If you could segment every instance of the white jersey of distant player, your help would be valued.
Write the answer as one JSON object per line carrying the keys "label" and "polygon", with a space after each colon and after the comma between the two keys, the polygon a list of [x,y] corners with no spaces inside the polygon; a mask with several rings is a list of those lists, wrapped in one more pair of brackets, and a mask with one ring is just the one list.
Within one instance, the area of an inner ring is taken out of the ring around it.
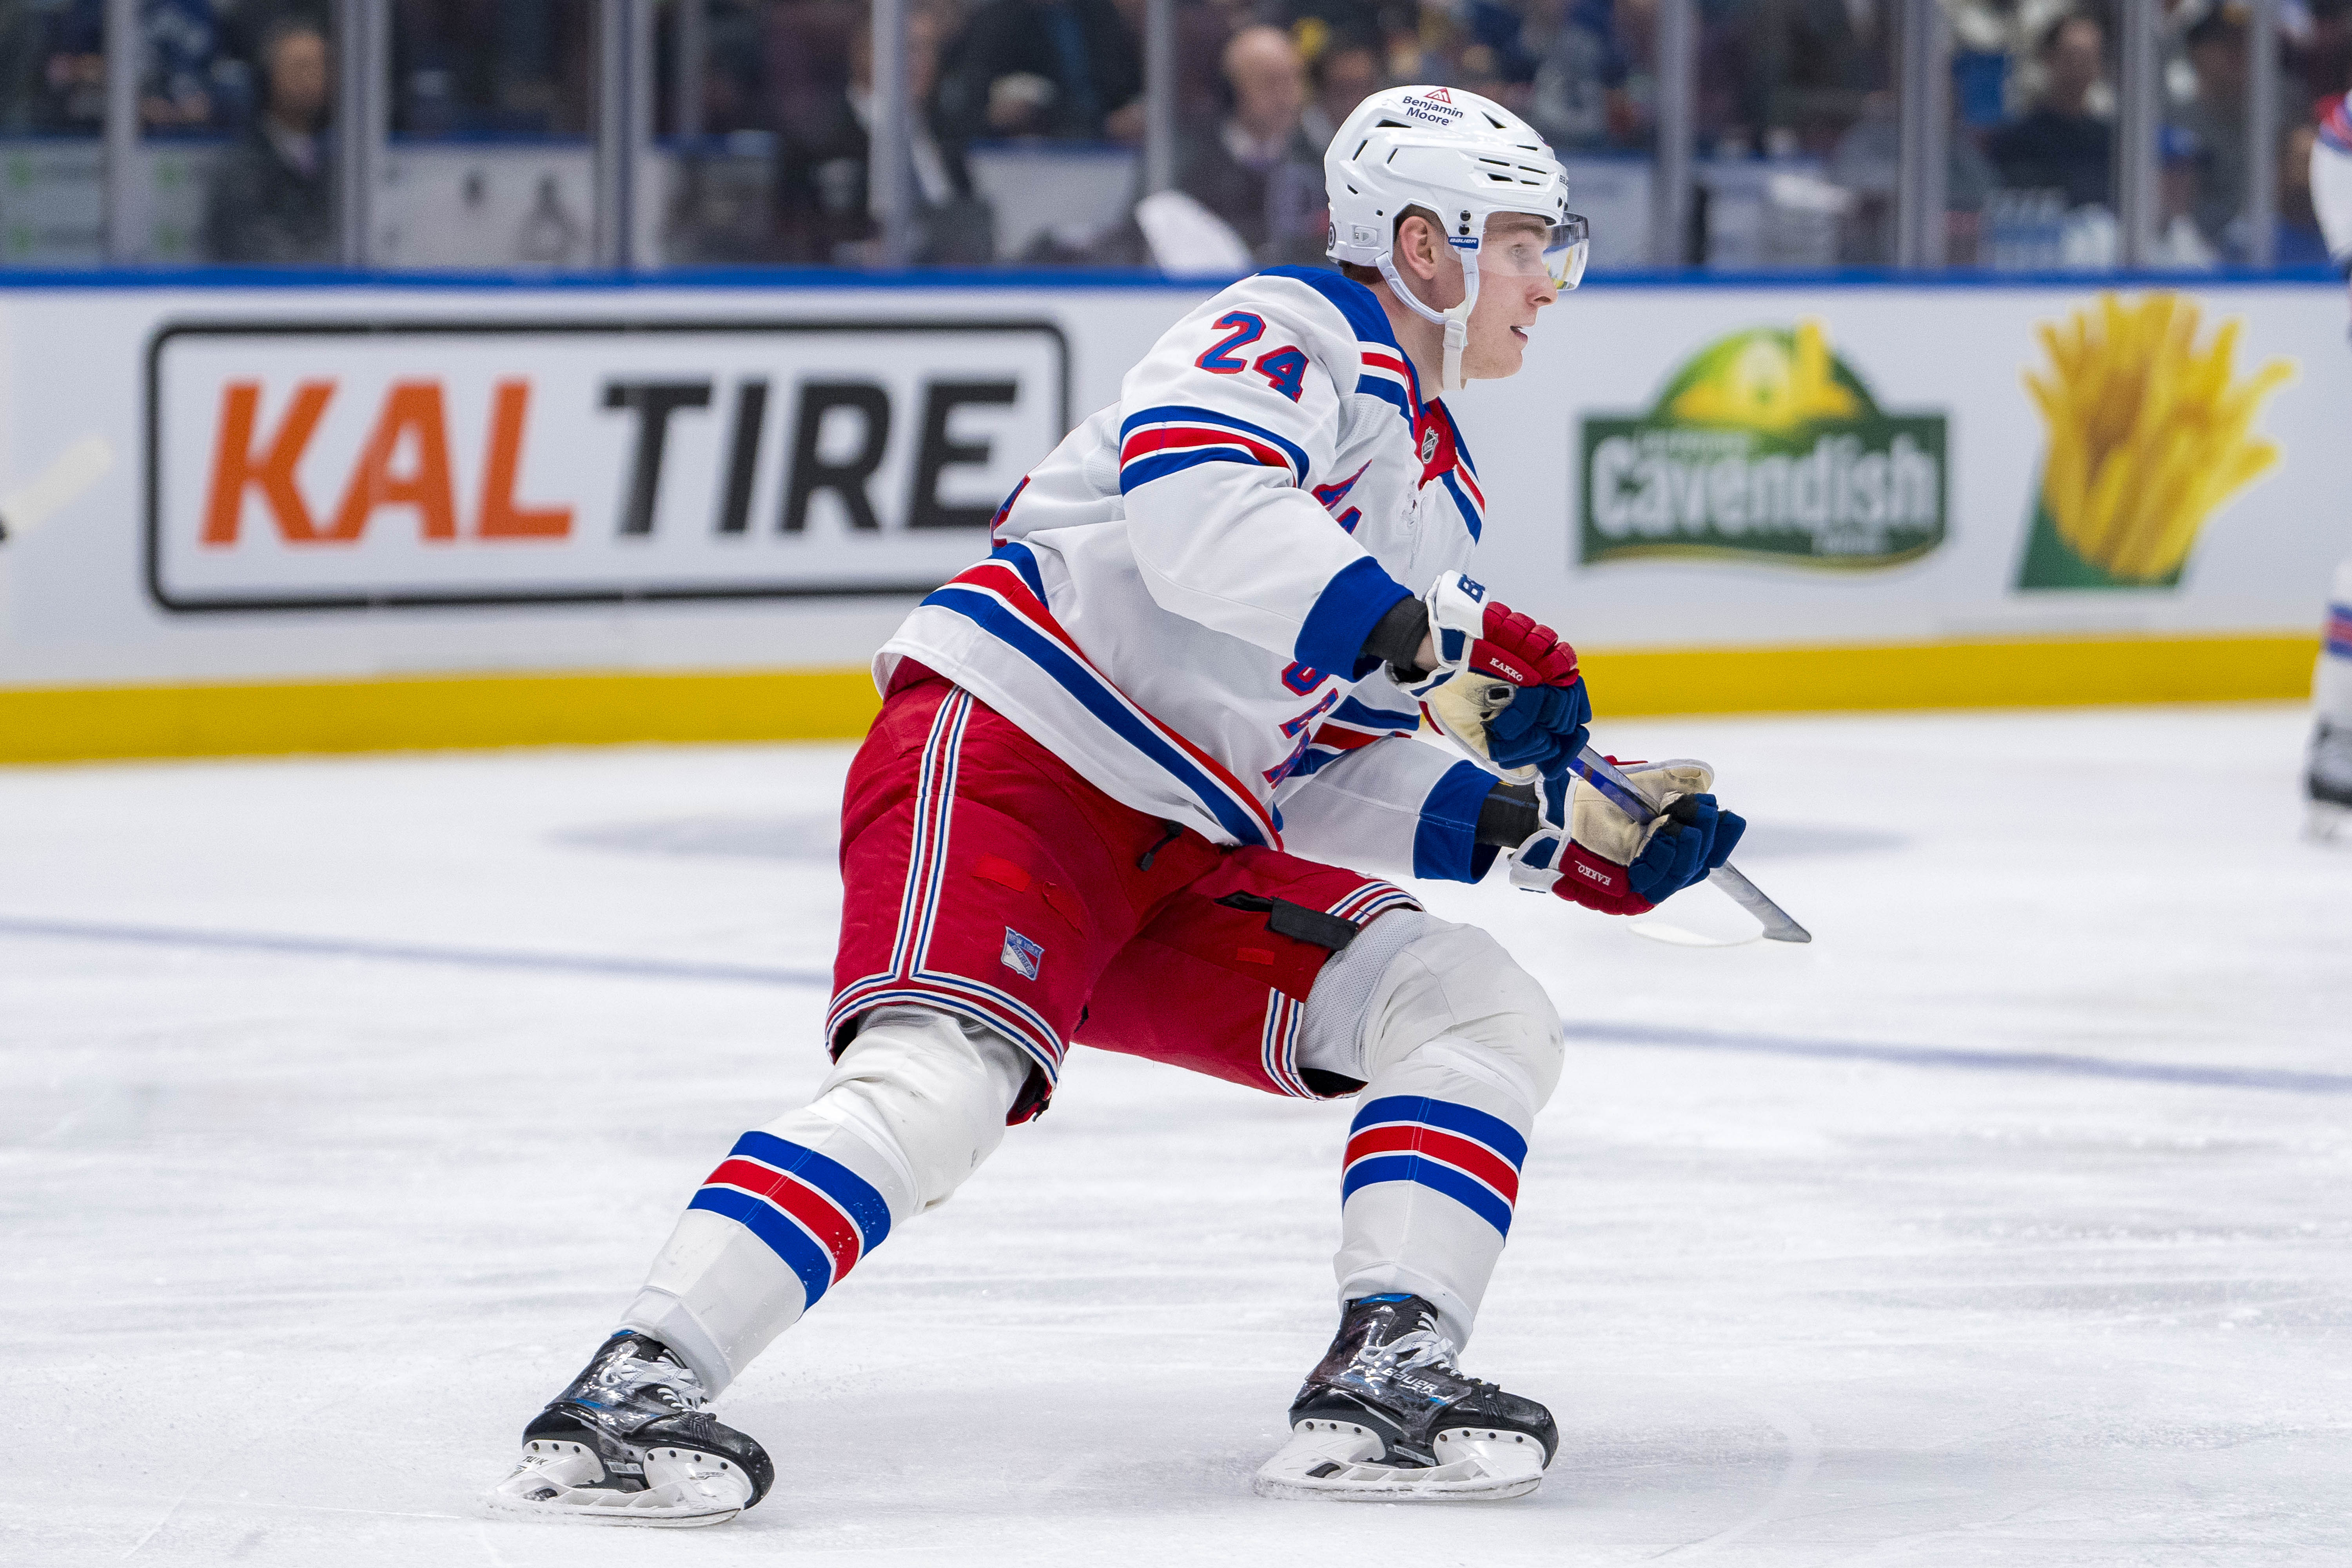
{"label": "white jersey of distant player", "polygon": [[2352,271],[2352,113],[2341,95],[2322,106],[2309,166],[2312,198],[2329,255],[2340,271]]}
{"label": "white jersey of distant player", "polygon": [[[2315,205],[2330,254],[2339,269],[2352,275],[2352,105],[2346,97],[2338,97],[2323,105],[2311,159],[2311,184]],[[2352,560],[2347,560],[2336,569],[2315,689],[2315,702],[2322,717],[2336,724],[2352,726]]]}
{"label": "white jersey of distant player", "polygon": [[1492,857],[1475,847],[1475,816],[1493,778],[1410,737],[1418,709],[1377,667],[1358,677],[1362,642],[1386,610],[1468,562],[1483,524],[1483,495],[1458,432],[1442,404],[1421,405],[1416,377],[1372,292],[1335,272],[1282,268],[1242,280],[1184,317],[1124,379],[1119,401],[1087,420],[1021,483],[992,525],[993,556],[925,601],[877,657],[877,678],[886,685],[900,658],[912,658],[972,690],[1116,800],[1228,844],[1266,843],[1364,869],[1473,879]]}

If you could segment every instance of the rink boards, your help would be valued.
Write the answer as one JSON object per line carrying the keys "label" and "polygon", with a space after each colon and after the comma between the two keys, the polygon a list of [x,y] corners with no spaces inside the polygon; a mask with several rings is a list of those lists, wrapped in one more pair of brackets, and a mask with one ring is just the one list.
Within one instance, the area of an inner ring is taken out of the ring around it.
{"label": "rink boards", "polygon": [[[1122,372],[1213,286],[1010,275],[948,283],[723,280],[684,286],[395,281],[18,280],[0,300],[0,760],[646,739],[752,739],[856,733],[873,705],[860,666],[918,595],[981,553],[995,506],[1071,424],[1116,398]],[[2305,689],[2330,571],[2352,545],[2344,509],[2352,368],[2342,287],[2324,282],[2099,284],[2044,279],[2011,285],[1596,283],[1545,315],[1523,375],[1454,400],[1487,504],[1479,572],[1513,603],[1562,626],[1585,651],[1599,705],[1616,713],[2294,697]]]}

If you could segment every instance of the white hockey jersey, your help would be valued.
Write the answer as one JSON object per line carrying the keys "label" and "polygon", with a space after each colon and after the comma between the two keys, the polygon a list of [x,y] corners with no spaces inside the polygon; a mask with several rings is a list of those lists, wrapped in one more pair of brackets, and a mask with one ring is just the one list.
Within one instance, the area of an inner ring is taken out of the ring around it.
{"label": "white hockey jersey", "polygon": [[1483,524],[1483,499],[1467,451],[1441,402],[1422,403],[1416,376],[1371,291],[1335,272],[1284,267],[1237,282],[1179,321],[1124,379],[1119,401],[1084,422],[1021,482],[992,521],[992,555],[926,598],[877,655],[875,676],[885,690],[901,660],[911,658],[969,689],[1116,800],[1227,844],[1263,844],[1367,872],[1475,880],[1495,856],[1475,844],[1475,823],[1494,775],[1416,741],[1417,707],[1360,648],[1392,605],[1467,563]]}
{"label": "white hockey jersey", "polygon": [[2339,270],[2352,271],[2352,110],[2344,96],[2326,100],[2321,107],[2309,172],[2314,205],[2331,258]]}

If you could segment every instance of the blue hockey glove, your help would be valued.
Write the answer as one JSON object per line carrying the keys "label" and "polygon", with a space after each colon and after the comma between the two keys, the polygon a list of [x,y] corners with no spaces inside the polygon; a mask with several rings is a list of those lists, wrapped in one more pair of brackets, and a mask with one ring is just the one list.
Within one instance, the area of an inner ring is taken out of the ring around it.
{"label": "blue hockey glove", "polygon": [[1580,679],[1568,686],[1518,688],[1510,702],[1485,722],[1488,759],[1507,771],[1532,766],[1547,778],[1566,773],[1567,763],[1587,744],[1592,709],[1585,683]]}
{"label": "blue hockey glove", "polygon": [[1627,879],[1633,893],[1653,906],[1700,880],[1727,861],[1746,828],[1745,818],[1721,808],[1714,794],[1681,795],[1666,808],[1649,844],[1627,868]]}
{"label": "blue hockey glove", "polygon": [[1745,819],[1722,808],[1711,792],[1712,770],[1699,762],[1622,764],[1633,782],[1651,799],[1666,801],[1662,812],[1646,823],[1636,823],[1604,795],[1568,774],[1546,781],[1541,795],[1545,827],[1515,851],[1511,879],[1520,888],[1546,891],[1601,912],[1622,915],[1642,914],[1727,861],[1745,830]]}

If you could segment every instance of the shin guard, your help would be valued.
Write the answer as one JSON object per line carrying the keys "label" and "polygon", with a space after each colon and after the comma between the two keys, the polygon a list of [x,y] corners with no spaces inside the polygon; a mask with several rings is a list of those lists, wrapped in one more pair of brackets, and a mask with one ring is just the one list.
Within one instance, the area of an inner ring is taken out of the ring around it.
{"label": "shin guard", "polygon": [[927,1009],[877,1009],[844,1051],[817,1099],[805,1108],[743,1135],[698,1191],[619,1325],[669,1346],[715,1395],[898,1226],[944,1201],[1003,1138],[1005,1115],[1027,1079],[1029,1060],[1016,1047],[977,1026]]}
{"label": "shin guard", "polygon": [[1457,1347],[1465,1344],[1511,1225],[1532,1122],[1558,1080],[1561,1041],[1555,1011],[1542,989],[1486,933],[1413,910],[1381,916],[1327,968],[1309,1001],[1305,1062],[1365,1080],[1342,1165],[1342,1245],[1334,1262],[1342,1301],[1385,1294],[1418,1295],[1436,1309],[1444,1332]]}

